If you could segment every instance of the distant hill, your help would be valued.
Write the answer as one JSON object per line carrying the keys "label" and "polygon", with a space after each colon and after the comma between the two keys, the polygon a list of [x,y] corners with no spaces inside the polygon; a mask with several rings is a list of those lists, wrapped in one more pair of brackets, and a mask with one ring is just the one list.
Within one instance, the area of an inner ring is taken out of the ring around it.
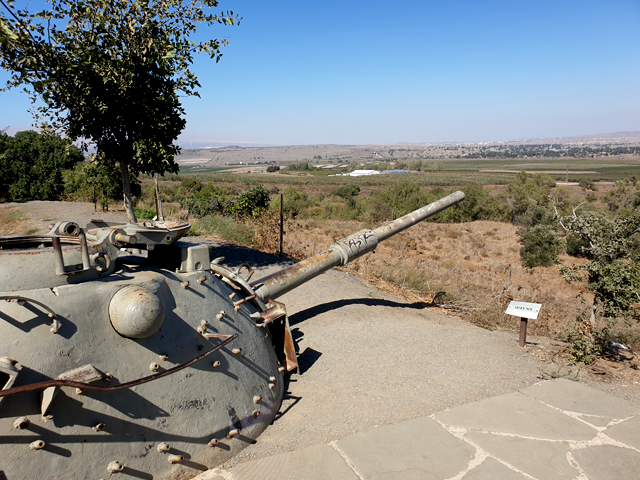
{"label": "distant hill", "polygon": [[633,158],[638,155],[640,143],[640,131],[633,131],[566,137],[515,140],[510,141],[420,143],[406,143],[390,145],[330,145],[257,146],[225,146],[184,149],[176,160],[183,167],[263,166],[257,170],[266,169],[266,165],[305,162],[320,165],[342,164],[351,162],[408,161],[471,158],[511,158],[544,156],[545,157],[565,157],[581,158],[581,155],[592,157],[602,154],[606,156],[628,154]]}
{"label": "distant hill", "polygon": [[511,143],[558,143],[562,144],[577,143],[597,143],[620,144],[640,144],[640,131],[629,131],[625,132],[618,132],[566,137],[559,137],[539,139],[528,139],[516,142],[508,142]]}

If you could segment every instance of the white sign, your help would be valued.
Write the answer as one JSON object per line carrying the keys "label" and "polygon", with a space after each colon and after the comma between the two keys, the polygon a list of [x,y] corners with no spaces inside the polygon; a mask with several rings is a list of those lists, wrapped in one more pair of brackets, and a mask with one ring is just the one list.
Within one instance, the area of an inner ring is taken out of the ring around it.
{"label": "white sign", "polygon": [[513,301],[511,301],[505,313],[509,315],[531,319],[537,319],[540,310],[542,305],[541,304]]}

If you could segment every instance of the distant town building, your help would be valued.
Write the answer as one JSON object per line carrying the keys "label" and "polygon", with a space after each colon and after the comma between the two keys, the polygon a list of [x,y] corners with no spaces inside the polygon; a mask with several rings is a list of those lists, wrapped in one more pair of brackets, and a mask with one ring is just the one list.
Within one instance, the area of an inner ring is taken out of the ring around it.
{"label": "distant town building", "polygon": [[350,176],[354,177],[361,176],[367,176],[380,174],[380,171],[374,170],[354,170],[354,171],[347,173],[342,174],[330,175],[331,176]]}

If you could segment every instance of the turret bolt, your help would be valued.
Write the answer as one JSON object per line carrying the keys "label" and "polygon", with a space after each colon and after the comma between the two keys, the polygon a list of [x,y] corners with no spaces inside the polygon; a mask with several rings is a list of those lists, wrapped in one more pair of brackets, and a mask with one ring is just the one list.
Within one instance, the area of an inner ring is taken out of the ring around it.
{"label": "turret bolt", "polygon": [[207,280],[207,277],[205,276],[201,276],[203,277],[199,277],[197,280],[198,283],[201,284]]}
{"label": "turret bolt", "polygon": [[21,417],[17,419],[16,419],[14,423],[14,428],[19,429],[27,429],[30,424],[30,420],[26,417]]}
{"label": "turret bolt", "polygon": [[108,384],[110,383],[113,377],[113,375],[107,372],[106,372],[103,378],[103,381]]}
{"label": "turret bolt", "polygon": [[97,432],[104,430],[104,428],[107,426],[103,423],[99,423],[92,428]]}
{"label": "turret bolt", "polygon": [[182,288],[184,288],[185,289],[189,287],[190,283],[187,281],[185,281],[181,283]]}
{"label": "turret bolt", "polygon": [[160,359],[164,361],[167,361],[169,357],[167,354],[162,354],[161,356],[160,354]]}
{"label": "turret bolt", "polygon": [[273,383],[269,383],[268,387],[270,388],[268,389],[274,389],[276,385]]}
{"label": "turret bolt", "polygon": [[35,450],[39,450],[45,447],[45,442],[42,440],[36,440],[30,444],[29,448]]}
{"label": "turret bolt", "polygon": [[120,472],[124,469],[124,465],[116,461],[111,461],[106,469],[110,472]]}
{"label": "turret bolt", "polygon": [[212,368],[214,369],[220,366],[220,361],[216,361],[212,363]]}
{"label": "turret bolt", "polygon": [[232,429],[234,430],[230,430],[226,437],[228,439],[230,439],[235,436],[239,434],[241,432],[237,429]]}
{"label": "turret bolt", "polygon": [[216,315],[217,320],[221,320],[225,318],[226,314],[225,311],[220,311],[220,313]]}
{"label": "turret bolt", "polygon": [[273,383],[277,382],[276,381],[276,377],[275,376],[271,376],[270,378],[269,376],[269,381]]}
{"label": "turret bolt", "polygon": [[259,395],[257,395],[253,397],[253,402],[256,403],[260,402],[262,399],[263,398]]}
{"label": "turret bolt", "polygon": [[172,464],[174,464],[182,462],[184,460],[184,456],[182,455],[170,455],[168,458],[168,462]]}
{"label": "turret bolt", "polygon": [[160,368],[159,364],[158,364],[154,362],[150,364],[149,369],[152,371],[156,371]]}
{"label": "turret bolt", "polygon": [[282,366],[281,365],[278,369],[278,372],[284,372],[286,369],[286,367]]}
{"label": "turret bolt", "polygon": [[201,325],[196,329],[199,334],[204,334],[207,332],[207,328],[209,325],[209,324],[206,320],[202,320],[201,323]]}
{"label": "turret bolt", "polygon": [[218,439],[213,439],[207,444],[211,447],[216,447],[218,445],[219,441]]}
{"label": "turret bolt", "polygon": [[231,350],[234,355],[237,355],[241,353],[242,353],[242,348],[235,348]]}
{"label": "turret bolt", "polygon": [[258,410],[257,410],[252,413],[253,418],[258,418],[261,414],[262,413]]}
{"label": "turret bolt", "polygon": [[159,445],[158,443],[157,450],[159,452],[165,452],[170,450],[170,445],[166,443],[160,443]]}

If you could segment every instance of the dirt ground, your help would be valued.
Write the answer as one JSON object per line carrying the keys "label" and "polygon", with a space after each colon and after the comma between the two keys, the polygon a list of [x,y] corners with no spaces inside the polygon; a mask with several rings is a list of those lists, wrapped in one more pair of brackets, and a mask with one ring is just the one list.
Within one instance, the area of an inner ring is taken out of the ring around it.
{"label": "dirt ground", "polygon": [[[517,346],[517,333],[509,331],[493,331],[476,326],[478,314],[475,310],[431,308],[429,303],[412,291],[401,290],[380,276],[369,281],[345,271],[332,270],[279,299],[286,304],[293,333],[298,345],[301,371],[290,376],[286,395],[279,416],[258,440],[229,462],[227,466],[338,439],[351,433],[424,415],[472,401],[509,392],[544,379],[561,376],[583,382],[618,396],[640,403],[640,375],[628,365],[633,359],[620,363],[602,361],[590,367],[569,366],[563,343],[532,333],[524,350]],[[504,231],[488,222],[478,222],[477,227],[424,225],[417,235],[423,241],[411,248],[405,246],[411,238],[401,237],[389,247],[399,260],[388,266],[397,271],[409,265],[449,262],[467,255],[477,260],[476,271],[479,281],[496,278],[502,283],[510,274],[516,292],[520,274],[526,279],[527,272],[514,272],[516,255]],[[31,231],[45,232],[49,224],[59,220],[74,220],[82,225],[95,215],[106,219],[106,214],[94,214],[92,204],[50,202],[29,202],[18,204],[0,204],[0,228],[3,235]],[[292,261],[210,239],[189,237],[189,241],[209,243],[217,256],[226,256],[226,265],[235,266],[246,261],[257,269],[255,279]],[[334,235],[343,236],[342,232],[319,230],[312,235],[302,224],[297,229],[315,242],[311,250],[316,252],[326,248]],[[502,266],[484,268],[482,250],[501,259]],[[557,284],[542,278],[538,289],[558,290]],[[447,266],[453,278],[463,278],[462,271]],[[472,247],[478,236],[486,244],[482,247]],[[287,241],[292,242],[296,231],[289,231]],[[351,273],[358,273],[366,267],[362,265]],[[454,241],[469,242],[455,247]],[[429,232],[434,230],[438,239],[433,239]],[[428,259],[432,255],[440,255],[438,260]],[[511,274],[503,265],[512,265]],[[366,268],[373,269],[373,259]]]}

